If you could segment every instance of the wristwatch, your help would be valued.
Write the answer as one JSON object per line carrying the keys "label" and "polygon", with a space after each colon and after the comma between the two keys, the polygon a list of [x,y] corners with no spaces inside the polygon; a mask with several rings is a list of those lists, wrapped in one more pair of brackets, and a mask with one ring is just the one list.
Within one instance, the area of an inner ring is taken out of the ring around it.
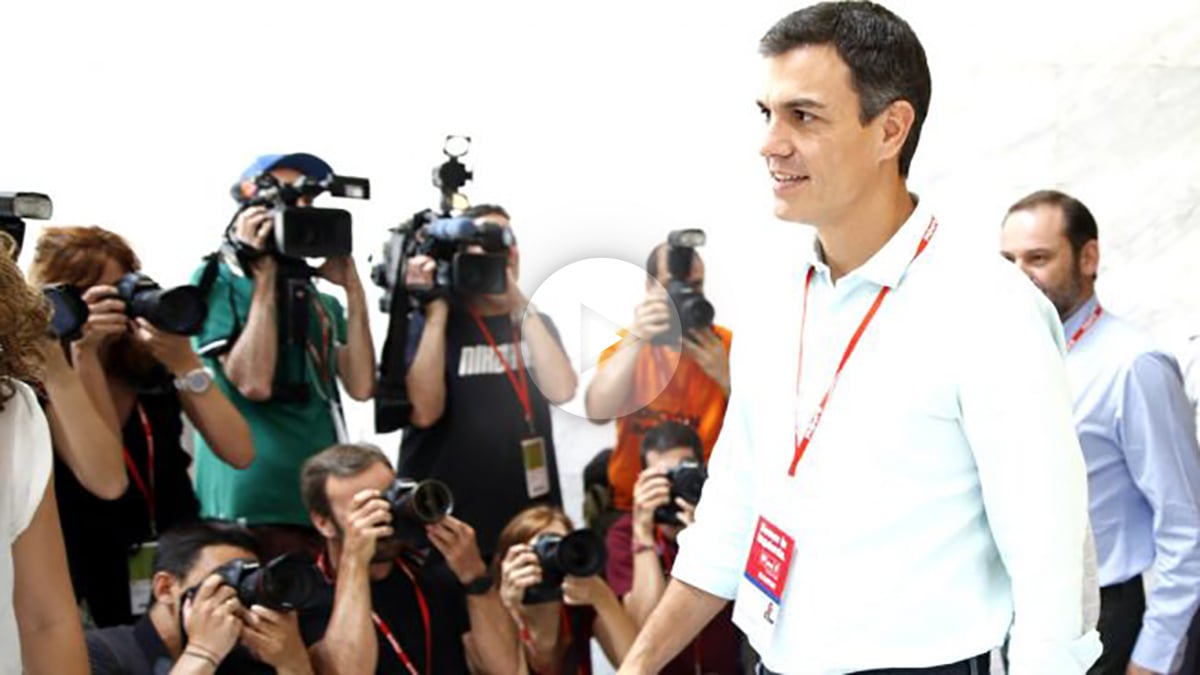
{"label": "wristwatch", "polygon": [[213,380],[211,373],[204,366],[193,370],[174,380],[174,386],[178,391],[196,394],[203,394],[212,386]]}
{"label": "wristwatch", "polygon": [[489,592],[494,584],[494,579],[490,574],[486,572],[472,581],[463,585],[464,592],[469,595],[483,595]]}

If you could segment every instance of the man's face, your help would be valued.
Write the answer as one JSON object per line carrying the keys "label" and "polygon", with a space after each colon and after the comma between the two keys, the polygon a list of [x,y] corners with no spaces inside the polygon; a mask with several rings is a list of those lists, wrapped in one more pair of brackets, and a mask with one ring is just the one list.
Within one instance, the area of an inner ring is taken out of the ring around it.
{"label": "man's face", "polygon": [[[293,184],[305,174],[297,170],[288,168],[271,169],[269,173],[277,179],[280,183],[287,184]],[[312,202],[312,198],[308,196],[301,196],[297,201],[297,206],[306,207],[311,206]]]}
{"label": "man's face", "polygon": [[695,455],[692,448],[687,446],[681,446],[660,451],[650,451],[646,453],[646,467],[666,471],[678,466],[686,461],[695,459]]}
{"label": "man's face", "polygon": [[[488,222],[500,225],[512,232],[512,228],[510,219],[500,214],[489,214],[474,219],[473,221],[476,227]],[[508,266],[514,272],[514,277],[519,278],[520,264],[520,253],[514,234],[513,244],[509,250],[508,255]],[[467,250],[472,253],[486,253],[481,245],[472,244]]]}
{"label": "man's face", "polygon": [[764,93],[758,103],[767,123],[765,138],[760,152],[765,159],[774,189],[776,218],[820,226],[838,220],[875,181],[883,167],[881,153],[883,113],[865,125],[861,124],[859,97],[852,88],[850,69],[830,44],[795,48],[783,54],[765,59],[766,77]]}
{"label": "man's face", "polygon": [[[656,280],[665,288],[669,282],[671,277],[668,263],[669,253],[669,246],[663,245],[657,249],[657,271]],[[692,266],[688,277],[686,281],[694,285],[702,294],[704,289],[705,266],[699,254],[694,254],[692,258]]]}
{"label": "man's face", "polygon": [[[1063,320],[1084,300],[1086,282],[1095,272],[1095,265],[1090,262],[1092,251],[1080,251],[1086,255],[1076,256],[1066,233],[1066,228],[1061,208],[1051,205],[1043,205],[1030,210],[1015,211],[1006,218],[1002,227],[1001,252],[1004,257],[1017,265],[1050,300]],[[1089,242],[1088,246],[1095,246],[1095,242]]]}
{"label": "man's face", "polygon": [[[381,492],[387,489],[395,478],[395,474],[391,467],[381,462],[377,462],[356,476],[343,478],[331,476],[327,479],[326,490],[333,518],[333,527],[336,532],[336,538],[340,541],[349,525],[354,496],[365,490],[376,490]],[[377,542],[376,561],[389,561],[399,554],[400,543],[394,539]],[[319,529],[325,530],[321,523],[317,523]]]}
{"label": "man's face", "polygon": [[[170,599],[167,604],[172,613],[177,613],[184,593],[190,589],[197,587],[219,567],[235,559],[246,559],[257,560],[256,556],[250,551],[234,546],[221,544],[205,547],[199,554],[187,575],[181,580],[176,580],[170,586]],[[164,601],[159,597],[159,602]]]}

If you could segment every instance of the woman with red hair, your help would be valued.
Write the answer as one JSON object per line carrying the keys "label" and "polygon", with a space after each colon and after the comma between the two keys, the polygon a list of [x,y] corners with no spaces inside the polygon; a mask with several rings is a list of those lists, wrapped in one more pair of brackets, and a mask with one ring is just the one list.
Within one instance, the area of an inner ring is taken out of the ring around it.
{"label": "woman with red hair", "polygon": [[184,430],[180,414],[184,414],[223,459],[235,467],[247,467],[255,456],[248,426],[202,366],[187,337],[166,332],[143,318],[131,318],[116,286],[123,277],[142,268],[137,256],[121,236],[98,227],[47,227],[36,243],[30,277],[36,285],[63,284],[80,290],[90,311],[80,337],[69,345],[71,359],[100,415],[121,438],[128,486],[116,500],[105,501],[87,491],[70,471],[61,466],[56,476],[68,557],[77,595],[85,603],[95,625],[103,627],[131,622],[149,599],[148,577],[143,582],[139,570],[152,559],[157,533],[199,517],[199,507],[187,472],[191,461],[180,442]]}

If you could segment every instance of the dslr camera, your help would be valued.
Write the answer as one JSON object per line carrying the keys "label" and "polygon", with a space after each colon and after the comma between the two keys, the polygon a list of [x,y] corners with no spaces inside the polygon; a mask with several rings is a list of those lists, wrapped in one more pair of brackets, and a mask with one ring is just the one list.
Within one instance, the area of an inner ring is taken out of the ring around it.
{"label": "dslr camera", "polygon": [[[160,330],[180,335],[195,335],[200,331],[207,316],[207,303],[198,286],[186,285],[165,289],[148,276],[140,272],[129,272],[116,283],[118,298],[125,303],[127,315],[131,318],[144,318]],[[87,304],[83,300],[83,289],[63,284],[54,284],[42,289],[52,309],[51,334],[62,340],[78,340],[89,315]]]}
{"label": "dslr camera", "polygon": [[[369,179],[331,175],[322,180],[301,176],[293,182],[284,182],[269,172],[264,172],[255,178],[252,193],[247,197],[241,184],[233,186],[233,195],[244,207],[263,206],[270,210],[274,219],[273,238],[267,241],[265,253],[297,259],[348,256],[352,251],[352,229],[351,214],[343,209],[302,206],[298,203],[303,198],[313,199],[326,191],[337,198],[370,199]],[[248,254],[248,246],[234,246],[240,256]]]}
{"label": "dslr camera", "polygon": [[434,480],[417,481],[409,478],[396,478],[384,492],[382,497],[390,504],[395,538],[412,544],[419,547],[427,547],[429,543],[425,530],[426,526],[439,522],[452,512],[454,503],[452,493],[448,486],[440,481]]}
{"label": "dslr camera", "polygon": [[691,504],[697,504],[701,496],[703,486],[707,479],[707,471],[703,464],[694,460],[686,460],[666,471],[666,477],[671,485],[670,499],[669,503],[655,509],[654,518],[655,523],[670,525],[684,525],[679,518],[680,507],[674,502],[678,497]]}
{"label": "dslr camera", "polygon": [[15,262],[23,246],[26,228],[23,218],[46,220],[52,217],[53,207],[51,199],[45,194],[29,192],[0,192],[0,251],[8,253]]}
{"label": "dslr camera", "polygon": [[[293,554],[284,554],[264,565],[253,559],[243,558],[234,559],[213,571],[222,578],[223,583],[235,589],[240,603],[247,608],[258,605],[277,611],[304,610],[315,606],[319,602],[323,581],[311,561]],[[188,590],[188,596],[193,596],[198,588]]]}
{"label": "dslr camera", "polygon": [[591,529],[580,529],[566,535],[544,533],[534,541],[533,550],[541,566],[543,579],[540,583],[526,589],[523,599],[524,604],[537,604],[559,600],[563,596],[561,587],[566,576],[587,577],[600,573],[604,568],[606,560],[605,542]]}
{"label": "dslr camera", "polygon": [[671,318],[671,328],[653,338],[652,343],[658,345],[678,344],[689,331],[696,329],[711,329],[715,312],[713,305],[709,302],[697,285],[688,281],[693,264],[696,248],[705,244],[706,236],[702,229],[685,229],[670,232],[668,236],[667,262],[669,277],[666,291],[677,312]]}

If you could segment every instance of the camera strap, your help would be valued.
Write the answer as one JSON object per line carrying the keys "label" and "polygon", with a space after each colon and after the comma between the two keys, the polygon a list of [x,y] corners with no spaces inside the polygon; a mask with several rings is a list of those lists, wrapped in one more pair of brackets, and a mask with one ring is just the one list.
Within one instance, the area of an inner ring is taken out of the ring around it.
{"label": "camera strap", "polygon": [[124,462],[131,479],[136,487],[142,495],[147,506],[151,534],[153,538],[157,538],[155,468],[155,445],[152,428],[148,417],[140,402],[135,405],[145,437],[147,456],[147,475],[143,477],[127,447],[122,448]]}
{"label": "camera strap", "polygon": [[[414,573],[401,558],[394,558],[394,565],[406,575],[411,584],[417,599],[423,622],[425,642],[425,674],[432,674],[432,645],[431,618],[427,601]],[[389,644],[410,675],[421,675],[396,638],[388,624],[372,609],[373,623]],[[327,583],[335,584],[324,550],[318,557],[316,565]]]}
{"label": "camera strap", "polygon": [[522,407],[530,435],[535,435],[534,414],[531,401],[529,384],[522,354],[523,350],[519,327],[515,321],[510,320],[512,327],[512,343],[516,368],[512,366],[504,355],[482,317],[477,311],[471,310],[471,315],[486,340],[501,363]]}
{"label": "camera strap", "polygon": [[[813,437],[844,368],[883,302],[893,288],[885,285],[879,292],[851,338],[836,369],[832,381],[821,398],[802,434],[799,425],[799,410],[796,411],[794,430],[795,450],[787,476],[794,476],[798,465]],[[800,343],[795,393],[799,395],[803,362],[803,346],[810,287],[816,268],[810,265],[805,281],[802,314],[800,330]],[[905,271],[922,254],[936,232],[937,226],[936,217],[931,219]]]}
{"label": "camera strap", "polygon": [[1085,321],[1074,333],[1066,345],[1066,351],[1071,351],[1089,329],[1091,329],[1103,314],[1103,309],[1101,305],[1097,304],[1093,311]]}

